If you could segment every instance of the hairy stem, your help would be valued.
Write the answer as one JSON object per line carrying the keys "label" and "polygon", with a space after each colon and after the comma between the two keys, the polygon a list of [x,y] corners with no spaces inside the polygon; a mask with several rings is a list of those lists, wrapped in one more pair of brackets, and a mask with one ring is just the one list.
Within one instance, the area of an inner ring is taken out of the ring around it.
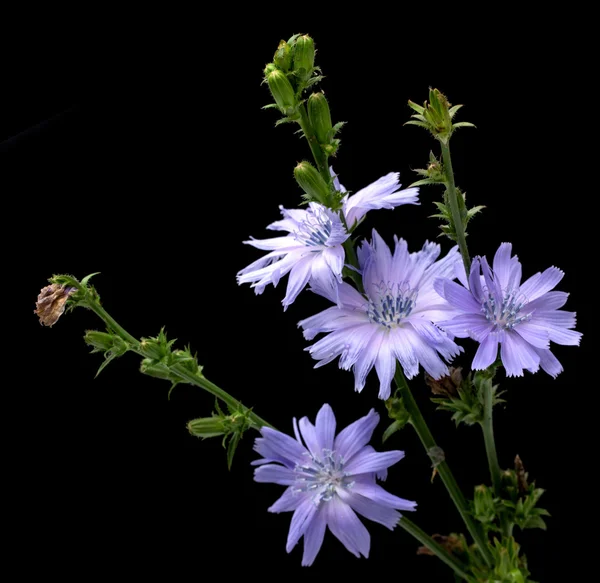
{"label": "hairy stem", "polygon": [[[180,377],[188,383],[199,387],[213,395],[234,409],[240,409],[247,412],[247,409],[243,404],[228,393],[201,375],[190,371],[180,364],[175,364],[170,367],[173,373]],[[100,304],[98,300],[88,298],[85,303],[100,319],[104,321],[107,327],[129,344],[131,350],[142,356],[144,356],[140,348],[140,342],[117,323]],[[264,426],[274,427],[250,410],[249,417],[254,428],[259,429]]]}
{"label": "hairy stem", "polygon": [[331,185],[331,177],[328,166],[328,156],[322,149],[318,142],[309,119],[305,104],[300,104],[299,109],[301,117],[298,122],[308,142],[319,172],[327,185]]}
{"label": "hairy stem", "polygon": [[440,141],[443,160],[443,165],[445,176],[449,202],[453,221],[459,247],[462,257],[467,277],[470,272],[470,265],[471,263],[466,241],[465,228],[460,212],[458,202],[458,194],[456,189],[449,146],[449,142],[445,143]]}
{"label": "hairy stem", "polygon": [[[441,459],[435,466],[447,490],[488,566],[492,566],[493,560],[487,542],[481,530],[474,521],[468,509],[467,503],[446,461]],[[411,392],[399,363],[398,362],[394,379],[402,397],[406,409],[410,415],[410,421],[421,441],[428,455],[433,456],[439,449]]]}
{"label": "hairy stem", "polygon": [[464,571],[465,566],[438,543],[428,535],[415,524],[407,518],[403,516],[398,523],[401,527],[415,538],[431,551],[437,557],[447,565],[452,568],[456,575],[468,581],[471,577]]}
{"label": "hairy stem", "polygon": [[[481,425],[483,433],[487,458],[495,496],[502,499],[501,482],[501,471],[498,460],[493,429],[493,404],[492,383],[484,383],[484,417]],[[503,534],[507,537],[511,535],[512,528],[507,519],[506,513],[501,511],[500,514],[500,521]]]}

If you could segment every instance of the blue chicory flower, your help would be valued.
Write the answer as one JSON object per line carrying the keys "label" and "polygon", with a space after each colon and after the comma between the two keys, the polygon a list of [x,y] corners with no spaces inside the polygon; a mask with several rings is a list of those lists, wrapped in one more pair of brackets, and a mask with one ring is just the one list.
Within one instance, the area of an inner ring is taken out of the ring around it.
{"label": "blue chicory flower", "polygon": [[[270,252],[237,273],[238,284],[249,283],[260,295],[268,284],[277,285],[281,277],[289,273],[286,294],[282,302],[285,310],[291,304],[310,280],[333,295],[342,279],[345,254],[342,244],[349,236],[339,214],[318,203],[310,202],[307,209],[287,209],[280,207],[284,219],[268,225],[267,229],[287,231],[289,235],[263,240],[252,239],[244,243]],[[399,173],[390,173],[351,196],[346,195],[342,201],[342,212],[347,225],[351,227],[364,218],[368,210],[384,208],[390,209],[403,204],[418,204],[418,187],[400,190]],[[341,193],[346,191],[334,175],[334,185]]]}
{"label": "blue chicory flower", "polygon": [[560,291],[551,291],[561,280],[565,273],[554,266],[534,275],[521,284],[522,268],[517,256],[512,257],[512,243],[502,243],[496,253],[491,270],[485,257],[476,257],[473,261],[467,282],[463,268],[461,278],[463,286],[446,279],[440,279],[435,282],[436,291],[461,313],[453,318],[439,323],[445,330],[457,337],[470,337],[480,343],[472,364],[473,370],[482,370],[494,363],[497,357],[500,344],[502,363],[508,376],[522,376],[524,369],[534,373],[541,368],[554,378],[563,370],[561,364],[549,349],[550,341],[565,345],[579,345],[582,334],[572,330],[576,323],[576,313],[559,310],[567,301],[568,294]]}
{"label": "blue chicory flower", "polygon": [[414,511],[417,503],[393,496],[376,483],[376,478],[385,479],[388,467],[405,457],[402,451],[377,452],[368,444],[379,421],[379,415],[373,410],[335,435],[336,420],[330,405],[324,404],[318,413],[315,426],[305,417],[298,422],[293,420],[295,439],[285,434],[267,427],[261,429],[262,437],[256,439],[254,449],[265,458],[256,460],[255,481],[287,486],[285,492],[268,510],[275,513],[294,511],[285,550],[289,553],[304,535],[303,566],[311,566],[321,547],[327,527],[351,553],[358,557],[368,557],[370,546],[370,534],[355,513],[393,529],[401,517],[397,510]]}
{"label": "blue chicory flower", "polygon": [[340,283],[336,298],[314,283],[311,289],[335,302],[339,299],[338,305],[299,322],[308,341],[323,332],[330,334],[306,349],[319,361],[318,367],[330,362],[340,355],[339,367],[345,370],[354,369],[356,391],[363,390],[368,372],[375,366],[380,382],[379,398],[387,399],[392,391],[390,387],[398,359],[408,379],[418,374],[419,364],[435,379],[448,374],[448,368],[440,356],[449,361],[462,350],[435,323],[456,313],[450,305],[433,288],[434,279],[441,277],[453,277],[461,259],[456,246],[443,259],[436,261],[440,253],[440,245],[427,242],[419,252],[409,254],[405,240],[395,238],[394,254],[374,229],[372,243],[364,242],[357,252],[365,291],[364,296],[347,283]]}

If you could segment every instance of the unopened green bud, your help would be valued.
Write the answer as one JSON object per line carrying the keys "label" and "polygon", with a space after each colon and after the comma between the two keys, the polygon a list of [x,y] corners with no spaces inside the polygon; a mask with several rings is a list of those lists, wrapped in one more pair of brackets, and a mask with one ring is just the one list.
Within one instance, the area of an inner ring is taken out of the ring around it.
{"label": "unopened green bud", "polygon": [[107,351],[112,349],[114,344],[114,336],[108,333],[92,330],[87,330],[84,336],[84,341],[89,345],[100,351]]}
{"label": "unopened green bud", "polygon": [[158,363],[152,359],[148,358],[143,359],[140,367],[140,371],[144,374],[157,378],[165,380],[170,380],[172,381],[181,379],[174,378],[169,368],[165,365],[161,363]]}
{"label": "unopened green bud", "polygon": [[512,583],[524,583],[525,581],[524,577],[520,570],[516,569],[513,569],[508,575],[508,580]]}
{"label": "unopened green bud", "polygon": [[277,69],[270,72],[267,76],[267,80],[270,90],[277,105],[284,114],[288,115],[294,111],[296,106],[296,101],[293,87],[283,72]]}
{"label": "unopened green bud", "polygon": [[319,202],[327,206],[327,200],[329,196],[329,188],[319,173],[309,162],[303,161],[297,165],[294,171],[295,178],[300,186],[308,196],[312,200]]}
{"label": "unopened green bud", "polygon": [[157,339],[149,338],[143,338],[140,344],[140,349],[143,354],[150,359],[159,360],[166,355],[166,351],[164,347],[160,345],[161,344],[155,340]]}
{"label": "unopened green bud", "polygon": [[518,490],[518,478],[516,472],[513,470],[506,470],[502,472],[501,477],[502,486],[507,490],[513,492]]}
{"label": "unopened green bud", "polygon": [[476,519],[485,524],[493,521],[496,515],[494,501],[492,493],[488,487],[484,485],[480,485],[475,488],[474,505],[474,514]]}
{"label": "unopened green bud", "polygon": [[219,436],[225,434],[226,430],[223,419],[216,416],[208,418],[202,418],[191,420],[187,425],[188,431],[193,435],[199,437],[206,438]]}
{"label": "unopened green bud", "polygon": [[278,68],[273,62],[267,64],[264,70],[264,74],[266,78],[272,71],[274,71],[278,70]]}
{"label": "unopened green bud", "polygon": [[305,81],[309,79],[314,67],[315,51],[313,39],[307,35],[302,35],[296,41],[294,51],[294,70],[303,81]]}
{"label": "unopened green bud", "polygon": [[278,48],[274,56],[274,62],[276,66],[285,72],[289,70],[292,60],[292,53],[291,48],[287,42],[282,39],[279,44]]}
{"label": "unopened green bud", "polygon": [[116,335],[108,333],[92,330],[85,332],[84,339],[86,343],[94,348],[92,352],[98,352],[111,353],[113,357],[120,356],[129,350],[129,345],[123,339]]}
{"label": "unopened green bud", "polygon": [[308,100],[308,112],[310,121],[318,141],[321,144],[329,144],[332,137],[332,124],[329,106],[327,100],[322,92],[311,94]]}
{"label": "unopened green bud", "polygon": [[192,355],[190,351],[188,349],[184,350],[177,350],[173,351],[173,363],[181,365],[191,373],[194,374],[198,374],[202,372],[202,368],[198,363],[195,355]]}

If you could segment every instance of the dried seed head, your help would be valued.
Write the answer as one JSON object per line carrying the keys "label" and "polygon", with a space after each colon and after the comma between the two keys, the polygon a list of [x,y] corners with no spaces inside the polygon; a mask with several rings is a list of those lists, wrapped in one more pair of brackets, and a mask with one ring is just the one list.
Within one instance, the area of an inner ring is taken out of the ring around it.
{"label": "dried seed head", "polygon": [[[447,550],[451,554],[461,553],[465,550],[462,542],[460,538],[454,534],[446,536],[438,534],[433,534],[432,537],[435,541]],[[417,555],[426,555],[435,556],[433,552],[423,545],[417,549]]]}
{"label": "dried seed head", "polygon": [[529,487],[527,479],[528,478],[528,474],[525,470],[521,459],[519,455],[516,455],[514,462],[515,466],[515,472],[517,477],[517,481],[519,492],[523,493],[527,492]]}
{"label": "dried seed head", "polygon": [[56,323],[65,310],[66,303],[70,295],[76,291],[76,287],[68,287],[57,284],[52,284],[43,288],[38,296],[34,313],[39,316],[40,324],[50,327]]}
{"label": "dried seed head", "polygon": [[432,391],[433,394],[449,398],[458,396],[458,388],[461,384],[463,379],[462,374],[462,367],[450,367],[450,374],[441,378],[436,380],[426,373],[425,381]]}

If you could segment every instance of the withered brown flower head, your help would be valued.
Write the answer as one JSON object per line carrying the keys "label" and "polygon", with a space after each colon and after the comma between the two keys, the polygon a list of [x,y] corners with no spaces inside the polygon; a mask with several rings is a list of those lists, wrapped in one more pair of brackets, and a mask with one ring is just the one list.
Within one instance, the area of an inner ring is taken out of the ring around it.
{"label": "withered brown flower head", "polygon": [[462,374],[462,367],[450,367],[450,374],[437,380],[433,379],[427,372],[425,378],[426,383],[431,389],[433,394],[449,398],[458,396],[458,388],[461,384],[463,379]]}
{"label": "withered brown flower head", "polygon": [[[464,548],[461,539],[454,534],[447,536],[433,533],[432,538],[443,547],[451,554],[460,553],[464,552]],[[424,546],[422,546],[417,549],[417,555],[426,555],[435,556],[434,553]]]}
{"label": "withered brown flower head", "polygon": [[39,316],[40,324],[52,327],[64,312],[66,303],[70,295],[76,291],[76,287],[68,287],[57,284],[52,284],[43,288],[38,296],[34,313]]}
{"label": "withered brown flower head", "polygon": [[519,492],[523,493],[527,492],[529,487],[528,482],[528,473],[525,471],[523,463],[519,455],[516,455],[514,462],[515,466],[515,470],[517,478]]}

